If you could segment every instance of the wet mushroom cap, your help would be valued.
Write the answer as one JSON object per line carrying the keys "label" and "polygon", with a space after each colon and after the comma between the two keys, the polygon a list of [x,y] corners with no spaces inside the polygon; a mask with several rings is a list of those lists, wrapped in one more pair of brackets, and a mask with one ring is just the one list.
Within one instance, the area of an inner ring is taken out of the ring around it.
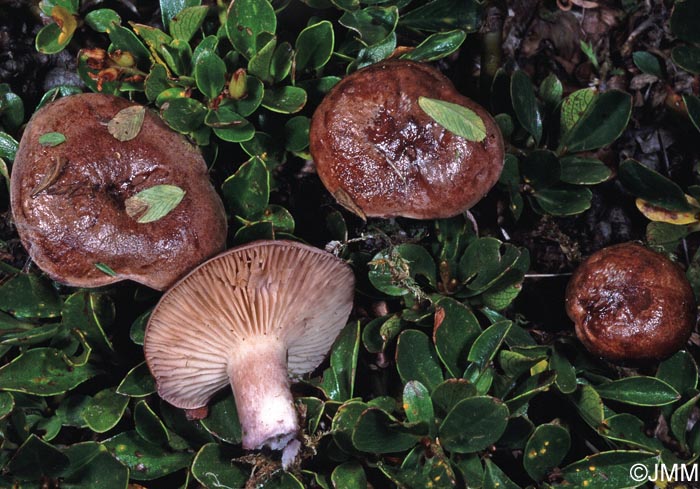
{"label": "wet mushroom cap", "polygon": [[[229,383],[229,368],[248,354],[257,351],[262,343],[270,343],[281,352],[290,376],[295,377],[313,371],[326,356],[333,342],[346,322],[353,304],[354,274],[345,262],[322,250],[291,241],[259,241],[229,250],[199,266],[175,285],[163,296],[150,317],[145,334],[144,349],[148,365],[156,381],[159,395],[174,406],[189,409],[203,407],[215,393]],[[233,372],[249,382],[266,381],[258,369],[245,372]],[[263,360],[272,364],[275,358]]]}
{"label": "wet mushroom cap", "polygon": [[[206,165],[199,151],[182,136],[169,129],[156,114],[146,110],[141,129],[133,139],[121,141],[109,132],[108,124],[120,110],[137,105],[122,98],[100,94],[81,94],[62,98],[42,108],[32,117],[23,134],[13,167],[11,182],[11,205],[16,226],[23,244],[36,264],[55,280],[71,286],[96,287],[126,279],[131,279],[162,291],[192,268],[225,247],[227,225],[223,204],[210,183]],[[125,201],[139,192],[158,185],[173,185],[185,191],[184,198],[173,210],[157,221],[142,224],[127,214]],[[54,146],[39,144],[41,136],[54,132],[62,134],[66,141]],[[106,264],[117,276],[111,276],[96,268],[97,263]]]}
{"label": "wet mushroom cap", "polygon": [[574,322],[578,338],[591,353],[615,361],[627,361],[631,362],[661,359],[669,356],[684,346],[695,326],[696,308],[693,291],[681,268],[661,254],[635,243],[625,243],[604,248],[587,258],[575,271],[567,287],[566,296],[566,307],[568,315]]}
{"label": "wet mushroom cap", "polygon": [[[434,68],[426,64],[396,60],[388,60],[366,67],[344,78],[327,95],[314,113],[310,130],[310,149],[320,178],[325,186],[341,205],[363,217],[389,217],[400,216],[421,219],[445,218],[456,215],[476,204],[497,182],[504,164],[504,143],[497,124],[484,108],[457,92],[452,82]],[[435,122],[417,103],[421,96],[457,104],[472,110],[484,121],[487,137],[481,142],[469,141],[452,133]]]}

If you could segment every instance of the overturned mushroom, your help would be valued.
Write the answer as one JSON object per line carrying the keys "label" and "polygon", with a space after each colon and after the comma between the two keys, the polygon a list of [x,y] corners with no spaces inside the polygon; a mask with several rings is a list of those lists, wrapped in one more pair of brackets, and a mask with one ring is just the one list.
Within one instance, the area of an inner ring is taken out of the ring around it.
{"label": "overturned mushroom", "polygon": [[[447,78],[429,65],[407,61],[392,60],[381,62],[353,73],[338,83],[323,100],[314,114],[310,131],[310,148],[320,179],[339,203],[362,217],[386,217],[401,216],[419,219],[443,218],[453,216],[473,206],[488,192],[498,179],[504,164],[504,143],[497,124],[484,108],[459,93]],[[425,99],[438,104],[446,102],[468,110],[477,120],[482,137],[468,140],[449,131],[426,112]]]}
{"label": "overturned mushroom", "polygon": [[605,248],[593,254],[580,265],[571,278],[566,291],[566,307],[568,315],[574,322],[578,338],[592,353],[610,360],[635,362],[666,358],[684,346],[694,327],[696,315],[695,301],[692,289],[681,268],[662,255],[636,243],[625,243]]}
{"label": "overturned mushroom", "polygon": [[11,202],[14,219],[22,242],[37,265],[55,280],[72,286],[95,287],[126,279],[131,279],[157,289],[165,289],[188,270],[224,248],[227,226],[223,204],[209,181],[206,165],[198,150],[166,126],[158,116],[122,98],[99,94],[81,94],[60,99],[39,110],[27,125],[18,149],[11,178]]}
{"label": "overturned mushroom", "polygon": [[229,383],[232,387],[243,434],[242,444],[245,449],[271,448],[282,449],[294,438],[300,426],[289,387],[289,377],[302,375],[315,369],[326,355],[339,332],[346,323],[353,301],[354,277],[350,267],[333,255],[309,246],[289,241],[260,241],[230,250],[202,264],[179,282],[165,294],[151,315],[145,334],[144,350],[148,365],[155,379],[160,396],[178,408],[193,409],[205,406],[213,395]]}

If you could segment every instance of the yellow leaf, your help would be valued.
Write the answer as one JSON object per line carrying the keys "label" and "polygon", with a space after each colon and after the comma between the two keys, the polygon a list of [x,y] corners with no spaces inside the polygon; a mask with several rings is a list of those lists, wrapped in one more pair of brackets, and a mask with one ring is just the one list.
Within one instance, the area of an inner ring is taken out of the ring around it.
{"label": "yellow leaf", "polygon": [[651,204],[640,198],[636,199],[636,205],[639,210],[644,216],[653,221],[669,223],[669,224],[682,225],[696,223],[700,221],[700,208],[692,212],[685,212],[671,211]]}
{"label": "yellow leaf", "polygon": [[58,44],[62,45],[70,40],[74,33],[77,27],[77,21],[76,17],[63,7],[59,5],[52,7],[51,16],[56,23],[61,28],[61,32],[57,40]]}

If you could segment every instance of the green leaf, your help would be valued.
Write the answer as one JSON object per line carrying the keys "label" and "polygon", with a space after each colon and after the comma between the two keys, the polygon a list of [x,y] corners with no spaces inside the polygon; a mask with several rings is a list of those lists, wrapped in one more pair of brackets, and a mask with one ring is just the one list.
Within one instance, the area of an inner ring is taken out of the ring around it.
{"label": "green leaf", "polygon": [[628,123],[632,108],[632,96],[626,93],[615,89],[597,96],[572,128],[563,135],[560,147],[567,152],[574,152],[589,151],[609,145],[622,134]]}
{"label": "green leaf", "polygon": [[[561,473],[562,481],[560,485],[579,488],[588,487],[598,489],[617,489],[637,486],[642,480],[635,481],[631,477],[631,467],[642,465],[653,474],[654,466],[657,462],[657,457],[653,454],[642,451],[609,451],[595,454],[584,458],[563,468]],[[640,472],[632,472],[633,475]]]}
{"label": "green leaf", "polygon": [[554,73],[550,73],[541,83],[538,90],[540,98],[543,100],[550,110],[558,106],[561,101],[563,91],[563,87],[561,82]]}
{"label": "green leaf", "polygon": [[38,140],[40,145],[50,147],[58,146],[59,145],[66,141],[65,135],[59,132],[50,132],[41,135]]}
{"label": "green leaf", "polygon": [[460,377],[467,365],[467,355],[473,342],[481,333],[481,328],[476,318],[470,309],[461,303],[449,297],[443,297],[436,304],[433,338],[437,354],[451,376],[456,378]]}
{"label": "green leaf", "polygon": [[258,158],[252,158],[238,169],[236,173],[227,179],[222,186],[224,200],[230,212],[250,220],[258,219],[268,206],[270,187],[270,175],[264,163]]}
{"label": "green leaf", "polygon": [[72,39],[72,34],[68,36],[63,35],[61,28],[55,23],[51,23],[42,28],[37,34],[35,40],[35,49],[41,53],[49,55],[58,53],[64,49]]}
{"label": "green leaf", "polygon": [[111,9],[106,8],[102,9],[99,9],[88,12],[84,19],[86,24],[90,26],[94,30],[101,33],[106,33],[110,31],[116,23],[117,25],[121,24],[121,19],[118,13]]}
{"label": "green leaf", "polygon": [[195,6],[199,4],[200,0],[161,0],[159,1],[163,24],[167,30],[172,19],[176,17],[182,10],[189,6]]}
{"label": "green leaf", "polygon": [[346,462],[336,467],[331,474],[331,481],[335,489],[367,489],[367,479],[363,467],[357,462]]}
{"label": "green leaf", "polygon": [[432,257],[422,246],[411,244],[404,244],[378,252],[369,263],[370,269],[368,276],[371,283],[378,290],[392,296],[401,296],[411,292],[416,292],[417,285],[414,280],[419,276],[425,277],[432,286],[436,285],[436,266]]}
{"label": "green leaf", "polygon": [[656,375],[657,379],[663,381],[675,389],[678,393],[683,394],[693,389],[696,389],[698,385],[698,368],[693,356],[686,351],[679,351],[659,365]]}
{"label": "green leaf", "polygon": [[121,419],[125,411],[129,401],[128,396],[118,394],[115,388],[108,388],[97,393],[88,403],[83,412],[83,417],[89,428],[96,433],[104,433],[114,428]]}
{"label": "green leaf", "polygon": [[466,32],[460,29],[435,33],[429,36],[423,41],[413,50],[401,56],[399,58],[415,61],[420,61],[425,62],[438,60],[448,56],[458,50],[466,39]]}
{"label": "green leaf", "polygon": [[176,186],[164,184],[154,186],[143,190],[125,200],[126,212],[131,218],[136,220],[140,224],[153,222],[161,219],[167,215],[179,205],[185,195],[185,191]]}
{"label": "green leaf", "polygon": [[128,469],[109,454],[105,447],[94,442],[81,442],[69,446],[62,452],[70,459],[70,465],[61,473],[61,487],[68,489],[81,489],[91,487],[98,487],[102,489],[123,489],[127,486],[129,477]]}
{"label": "green leaf", "polygon": [[265,90],[262,100],[262,106],[271,111],[284,114],[290,114],[298,112],[302,110],[306,104],[307,100],[307,94],[305,90],[299,87],[293,86],[285,86],[281,87],[271,87]]}
{"label": "green leaf", "polygon": [[597,391],[590,385],[581,385],[578,391],[569,396],[584,421],[595,430],[599,428],[605,418],[604,411],[604,406],[601,398]]}
{"label": "green leaf", "polygon": [[486,396],[478,396],[465,399],[456,404],[443,421],[439,428],[439,437],[444,448],[454,453],[472,453],[485,449],[498,440],[505,431],[509,414],[508,408],[498,399]]}
{"label": "green leaf", "polygon": [[115,25],[109,30],[108,35],[110,40],[115,48],[123,51],[127,51],[139,60],[147,60],[151,57],[149,51],[132,31],[120,25]]}
{"label": "green leaf", "polygon": [[197,481],[207,487],[215,488],[234,487],[243,487],[248,479],[248,472],[230,461],[239,454],[230,447],[221,444],[213,443],[208,443],[201,447],[192,464],[192,474]]}
{"label": "green leaf", "polygon": [[591,205],[592,193],[590,189],[563,185],[562,186],[543,189],[536,191],[533,195],[536,202],[544,213],[556,216],[569,216],[579,214],[589,209]]}
{"label": "green leaf", "polygon": [[8,312],[19,318],[53,318],[59,316],[61,312],[62,303],[56,291],[48,281],[34,275],[20,274],[0,285],[0,310]]}
{"label": "green leaf", "polygon": [[198,101],[190,98],[183,97],[170,100],[161,105],[161,116],[170,127],[179,132],[186,133],[193,131],[200,127],[204,121],[207,111],[206,107]]}
{"label": "green leaf", "polygon": [[671,50],[671,58],[675,64],[685,70],[695,74],[700,74],[700,47],[694,46],[677,46]]}
{"label": "green leaf", "polygon": [[[684,94],[683,98],[689,117],[694,126],[700,131],[700,98],[689,94]],[[2,154],[0,151],[0,155]]]}
{"label": "green leaf", "polygon": [[188,43],[203,23],[209,10],[209,6],[193,6],[182,9],[172,20],[169,25],[169,31],[173,38],[181,40]]}
{"label": "green leaf", "polygon": [[559,425],[555,424],[544,424],[537,427],[525,446],[523,457],[523,464],[525,469],[530,477],[537,481],[542,480],[548,472],[559,465],[567,454],[570,448],[571,440],[569,433],[566,429]]}
{"label": "green leaf", "polygon": [[233,110],[234,106],[231,104],[222,104],[215,110],[209,110],[205,119],[205,124],[213,128],[214,133],[222,140],[230,142],[243,142],[251,140],[255,135],[255,128],[244,118]]}
{"label": "green leaf", "polygon": [[679,393],[671,386],[665,382],[653,377],[639,376],[625,378],[595,387],[595,389],[602,398],[609,399],[629,404],[641,406],[660,406],[672,403],[680,399]]}
{"label": "green leaf", "polygon": [[131,479],[138,481],[151,480],[165,476],[188,466],[193,458],[192,453],[179,452],[165,453],[162,448],[148,442],[142,438],[134,431],[125,431],[103,442],[103,444],[110,452],[118,460],[129,468]]}
{"label": "green leaf", "polygon": [[258,77],[267,84],[271,84],[273,80],[271,73],[271,64],[277,44],[277,38],[274,36],[270,36],[269,40],[263,44],[261,48],[251,57],[248,66],[248,70],[249,74]]}
{"label": "green leaf", "polygon": [[584,88],[576,91],[572,93],[564,100],[562,104],[560,120],[561,130],[563,134],[568,133],[580,119],[594,100],[596,93],[595,89],[591,88]]}
{"label": "green leaf", "polygon": [[143,400],[139,400],[134,408],[133,415],[136,431],[144,440],[157,445],[165,446],[169,440],[169,434],[163,423],[149,405]]}
{"label": "green leaf", "polygon": [[434,419],[434,413],[433,406],[429,391],[424,385],[417,381],[410,381],[405,384],[403,391],[403,407],[408,423],[417,423],[421,422],[433,427]]}
{"label": "green leaf", "polygon": [[65,393],[98,374],[99,372],[95,367],[88,363],[81,365],[70,365],[63,352],[54,348],[34,348],[27,351],[17,357],[0,369],[0,389],[19,392],[41,396],[51,396]]}
{"label": "green leaf", "polygon": [[700,393],[683,404],[677,409],[676,409],[671,417],[670,428],[671,426],[671,431],[675,437],[680,443],[683,448],[687,447],[686,440],[686,434],[690,417],[694,410],[700,400]]}
{"label": "green leaf", "polygon": [[658,439],[648,437],[645,433],[646,429],[643,421],[636,417],[628,413],[623,413],[614,415],[606,419],[598,428],[599,433],[609,439],[617,442],[621,442],[633,448],[642,449],[657,452],[663,451],[663,445]]}
{"label": "green leaf", "polygon": [[338,22],[342,25],[358,33],[363,43],[370,46],[381,42],[395,30],[399,17],[398,7],[394,6],[382,7],[373,6],[362,9],[345,12],[340,18]]}
{"label": "green leaf", "polygon": [[309,140],[310,118],[303,116],[297,116],[289,119],[285,124],[284,130],[285,136],[285,150],[292,152],[300,152],[306,149],[309,145]]}
{"label": "green leaf", "polygon": [[483,489],[520,489],[494,462],[487,458],[485,461],[486,469],[484,474],[483,485]]}
{"label": "green leaf", "polygon": [[68,329],[77,329],[81,331],[90,345],[104,352],[111,353],[115,350],[105,331],[114,323],[115,313],[115,307],[110,296],[102,293],[84,291],[75,293],[67,298],[62,308],[62,324]]}
{"label": "green leaf", "polygon": [[555,383],[560,392],[566,394],[570,394],[576,391],[577,386],[576,379],[576,373],[575,369],[567,359],[566,357],[554,349],[551,356],[549,365],[552,370],[556,372],[556,376]]}
{"label": "green leaf", "polygon": [[13,137],[8,134],[4,132],[0,132],[0,158],[2,158],[10,161],[14,160],[19,144]]}
{"label": "green leaf", "polygon": [[212,99],[216,98],[223,89],[226,81],[226,66],[223,60],[214,52],[209,50],[204,50],[198,57],[194,69],[194,74],[197,87],[207,98]]}
{"label": "green leaf", "polygon": [[396,357],[397,370],[403,381],[417,380],[423,384],[431,391],[439,384],[443,381],[442,371],[434,348],[428,337],[424,333],[411,329],[401,333],[397,342]]}
{"label": "green leaf", "polygon": [[239,424],[237,411],[233,395],[228,395],[221,398],[209,406],[209,413],[207,417],[201,421],[203,427],[216,438],[231,444],[240,444],[242,437],[241,425]]}
{"label": "green leaf", "polygon": [[144,361],[131,369],[118,386],[116,392],[123,395],[133,397],[144,397],[156,391],[155,381],[151,375],[146,362]]}
{"label": "green leaf", "polygon": [[275,34],[277,23],[274,9],[268,0],[237,0],[229,7],[226,23],[226,30],[228,37],[235,49],[245,57],[249,59],[258,51],[258,36],[262,33]]}
{"label": "green leaf", "polygon": [[504,341],[512,325],[512,321],[501,321],[495,323],[484,330],[474,342],[468,354],[468,360],[475,363],[483,370],[487,365],[494,358]]}
{"label": "green leaf", "polygon": [[[397,487],[421,489],[425,488],[444,489],[458,487],[454,471],[449,460],[439,445],[431,442],[429,446],[419,446],[414,448],[405,458],[400,467],[395,467],[388,463],[379,463],[378,467]],[[424,443],[428,443],[427,438]]]}
{"label": "green leaf", "polygon": [[403,14],[400,19],[401,25],[410,28],[433,32],[446,31],[452,29],[461,29],[468,33],[476,31],[479,27],[481,19],[481,4],[474,0],[433,0]]}
{"label": "green leaf", "polygon": [[334,441],[342,451],[349,453],[355,453],[355,449],[352,440],[352,433],[354,428],[362,413],[371,406],[363,402],[353,401],[349,401],[339,407],[332,421],[331,431]]}
{"label": "green leaf", "polygon": [[332,25],[329,21],[322,21],[311,25],[302,30],[297,37],[295,45],[296,47],[296,69],[299,74],[306,69],[317,70],[323,67],[330,59],[334,48],[335,42],[334,33]]}
{"label": "green leaf", "polygon": [[621,183],[634,195],[653,205],[672,211],[685,212],[694,212],[698,210],[687,201],[684,191],[676,183],[634,160],[626,160],[619,165],[618,176]]}
{"label": "green leaf", "polygon": [[487,134],[485,125],[482,119],[472,110],[457,104],[421,96],[418,99],[419,106],[434,120],[440,125],[449,131],[469,141],[479,142],[484,140]]}
{"label": "green leaf", "polygon": [[364,452],[377,453],[387,453],[400,452],[411,448],[417,443],[420,437],[403,426],[393,417],[380,409],[370,407],[361,413],[352,432],[352,442],[355,448]]}
{"label": "green leaf", "polygon": [[535,90],[533,85],[528,76],[523,71],[519,70],[513,74],[511,81],[511,96],[515,113],[518,120],[525,130],[532,135],[535,140],[535,144],[538,145],[542,137],[543,126],[542,117],[535,95]]}
{"label": "green leaf", "polygon": [[476,389],[475,385],[465,379],[460,378],[458,379],[447,379],[436,387],[432,394],[432,398],[435,409],[439,416],[444,418],[447,413],[452,410],[457,403],[465,399],[476,395]]}
{"label": "green leaf", "polygon": [[663,78],[663,73],[661,64],[656,56],[646,51],[637,51],[632,54],[634,64],[636,65],[638,69],[644,73],[653,75],[659,78]]}
{"label": "green leaf", "polygon": [[14,477],[27,480],[38,480],[39,476],[56,477],[69,465],[69,459],[55,447],[37,437],[35,434],[31,434],[15,452],[6,467]]}
{"label": "green leaf", "polygon": [[675,2],[669,24],[671,31],[677,38],[693,43],[700,43],[700,32],[698,32],[696,21],[700,16],[700,4],[696,1],[690,0]]}
{"label": "green leaf", "polygon": [[360,323],[349,323],[341,332],[335,342],[331,350],[330,359],[330,368],[325,371],[321,382],[319,385],[328,398],[335,401],[343,402],[353,397],[356,371],[359,351],[360,335]]}
{"label": "green leaf", "polygon": [[611,178],[612,174],[612,170],[600,160],[589,158],[582,158],[574,155],[565,157],[560,160],[561,168],[561,173],[560,178],[562,182],[579,185],[592,185],[601,183]]}

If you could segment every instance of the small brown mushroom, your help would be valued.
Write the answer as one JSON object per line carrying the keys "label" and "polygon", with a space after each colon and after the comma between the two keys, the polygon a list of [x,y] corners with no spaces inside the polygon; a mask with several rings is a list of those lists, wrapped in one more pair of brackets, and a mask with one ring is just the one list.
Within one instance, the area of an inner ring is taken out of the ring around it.
{"label": "small brown mushroom", "polygon": [[580,265],[571,278],[566,291],[566,307],[568,315],[574,321],[577,337],[591,353],[613,361],[635,362],[662,359],[669,356],[684,346],[695,326],[696,308],[693,291],[681,268],[661,254],[635,243],[625,243],[605,248],[593,254]]}
{"label": "small brown mushroom", "polygon": [[153,312],[146,329],[144,345],[145,356],[161,397],[176,407],[194,409],[205,406],[214,394],[229,383],[232,388],[242,429],[242,444],[245,449],[257,449],[265,446],[283,450],[299,431],[299,423],[289,386],[289,379],[312,371],[320,364],[349,316],[353,304],[354,277],[351,268],[335,256],[313,247],[290,241],[260,241],[229,250],[201,265],[166,292]]}
{"label": "small brown mushroom", "polygon": [[[126,279],[131,279],[159,290],[165,289],[187,271],[225,247],[227,225],[223,204],[209,181],[206,165],[199,151],[178,134],[169,129],[157,115],[122,98],[100,94],[81,94],[60,99],[44,107],[33,116],[22,137],[13,167],[11,182],[11,202],[14,220],[22,242],[37,265],[55,280],[72,286],[95,287]],[[138,222],[139,209],[129,208],[130,199],[144,190],[161,185],[174,186],[184,191],[184,197],[167,215],[153,222]],[[120,119],[114,116],[129,107],[135,107],[133,117],[128,114]],[[113,277],[95,267],[104,264],[116,273]]]}
{"label": "small brown mushroom", "polygon": [[[437,70],[426,64],[396,60],[388,60],[366,67],[346,77],[331,90],[314,113],[310,131],[310,148],[319,176],[326,187],[339,203],[362,217],[388,217],[401,216],[419,219],[430,219],[454,216],[475,205],[498,180],[504,164],[504,143],[497,124],[484,108],[457,92],[453,84]],[[469,141],[448,131],[429,116],[419,105],[419,96],[457,104],[472,110],[483,120],[487,136],[480,142]]]}

